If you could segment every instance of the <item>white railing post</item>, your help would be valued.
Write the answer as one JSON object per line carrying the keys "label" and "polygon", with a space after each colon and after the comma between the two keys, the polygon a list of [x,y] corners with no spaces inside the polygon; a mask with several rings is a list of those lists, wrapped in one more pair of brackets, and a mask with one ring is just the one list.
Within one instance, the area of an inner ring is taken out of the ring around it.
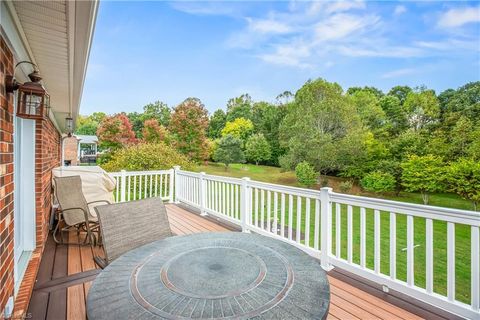
{"label": "white railing post", "polygon": [[200,215],[205,216],[207,216],[208,215],[205,209],[206,207],[206,201],[207,189],[205,177],[206,173],[204,172],[200,172],[199,193],[200,211]]}
{"label": "white railing post", "polygon": [[[175,172],[173,168],[169,170],[169,203],[173,203],[174,201],[174,178]],[[162,190],[162,185],[160,185],[160,190]]]}
{"label": "white railing post", "polygon": [[320,199],[321,203],[321,231],[320,235],[321,239],[321,266],[327,271],[332,269],[333,267],[330,263],[329,258],[331,254],[332,236],[331,228],[332,216],[332,209],[330,195],[332,191],[332,188],[325,187],[321,189]]}
{"label": "white railing post", "polygon": [[[174,188],[173,186],[174,192],[174,200],[173,198],[174,203],[178,204],[179,202],[178,197],[180,186],[178,175],[178,171],[180,170],[180,166],[174,166],[173,169],[173,182]],[[171,186],[172,188],[172,184],[171,182]]]}
{"label": "white railing post", "polygon": [[248,186],[250,179],[251,178],[245,177],[242,180],[240,196],[240,218],[241,222],[242,232],[249,232],[248,226],[249,222],[249,214],[248,210],[250,201],[249,196],[248,188],[250,187]]}
{"label": "white railing post", "polygon": [[121,202],[125,202],[126,200],[126,172],[125,170],[121,170],[121,175],[120,188],[120,200]]}

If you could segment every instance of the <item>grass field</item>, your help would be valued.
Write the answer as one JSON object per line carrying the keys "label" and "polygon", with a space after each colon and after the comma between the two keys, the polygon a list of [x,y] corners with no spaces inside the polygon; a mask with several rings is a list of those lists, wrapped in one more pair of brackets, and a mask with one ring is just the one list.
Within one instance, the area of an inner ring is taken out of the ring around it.
{"label": "grass field", "polygon": [[[227,172],[222,164],[210,164],[205,166],[198,166],[197,171],[203,171],[210,174],[241,178],[247,176],[253,180],[299,187],[294,172],[283,172],[275,167],[248,165],[232,165]],[[466,303],[470,303],[470,226],[457,225],[455,231],[456,279],[456,299]],[[445,222],[434,221],[434,291],[443,295],[447,293],[447,226]],[[414,253],[415,285],[425,288],[425,218],[414,218]],[[406,216],[398,214],[396,225],[396,258],[397,278],[406,281],[406,233],[407,227]],[[390,240],[389,235],[389,212],[380,212],[381,242],[381,262],[380,267],[381,273],[389,275]],[[366,264],[369,269],[374,269],[374,211],[367,209],[366,222]],[[430,205],[472,210],[472,206],[469,202],[451,194],[435,194],[430,197]],[[353,207],[353,262],[360,263],[360,208]],[[310,237],[309,245],[313,247],[314,235],[314,202],[310,201],[310,220],[306,222],[306,199],[301,199],[300,231],[305,234],[305,225],[310,224]],[[341,257],[347,259],[347,206],[341,206]],[[412,203],[422,203],[421,195],[413,193],[402,193],[398,196],[390,195],[383,198]],[[293,213],[291,224],[293,229],[297,229],[297,197],[292,198]],[[329,177],[329,185],[338,192],[338,184],[343,180],[333,177]],[[335,252],[335,214],[333,214],[332,232],[333,236],[332,251]],[[358,187],[353,187],[352,193],[369,196],[376,195],[361,192]],[[286,212],[285,216],[286,224],[289,224],[288,214],[289,198],[286,197]],[[266,196],[265,194],[264,213],[263,220],[268,221]],[[270,210],[270,221],[274,218],[272,194]],[[278,197],[278,207],[277,214],[280,220],[280,197]],[[260,204],[252,204],[260,208]],[[293,239],[296,239],[294,230]],[[301,239],[303,243],[304,235]]]}

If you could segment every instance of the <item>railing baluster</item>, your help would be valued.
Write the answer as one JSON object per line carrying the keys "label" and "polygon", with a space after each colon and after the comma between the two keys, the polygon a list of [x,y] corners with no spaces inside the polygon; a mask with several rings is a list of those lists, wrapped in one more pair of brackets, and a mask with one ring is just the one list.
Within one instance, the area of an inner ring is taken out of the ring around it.
{"label": "railing baluster", "polygon": [[258,227],[259,215],[259,195],[258,197],[259,192],[258,188],[255,188],[255,226]]}
{"label": "railing baluster", "polygon": [[363,206],[360,209],[360,264],[362,268],[366,268],[366,210]]}
{"label": "railing baluster", "polygon": [[353,253],[353,209],[351,205],[348,205],[347,210],[347,259],[349,263],[352,263]]}
{"label": "railing baluster", "polygon": [[414,223],[413,216],[409,215],[407,215],[407,283],[409,286],[413,286],[414,282]]}
{"label": "railing baluster", "polygon": [[471,226],[471,305],[473,310],[478,312],[480,309],[480,256],[480,227]]}
{"label": "railing baluster", "polygon": [[147,187],[148,183],[147,179],[149,177],[146,175],[144,175],[145,179],[144,192],[144,198],[147,198],[147,193],[148,195],[147,191]]}
{"label": "railing baluster", "polygon": [[379,274],[380,272],[380,256],[380,231],[381,233],[380,226],[380,211],[378,210],[374,210],[374,269],[375,273]]}
{"label": "railing baluster", "polygon": [[341,205],[338,203],[336,203],[335,209],[336,215],[336,225],[335,229],[336,235],[336,256],[339,258],[341,258]]}
{"label": "railing baluster", "polygon": [[314,235],[314,249],[317,250],[318,250],[319,246],[319,240],[320,220],[320,201],[319,199],[315,199],[315,216]]}
{"label": "railing baluster", "polygon": [[271,191],[268,191],[267,194],[267,223],[266,228],[268,233],[269,232],[271,231],[271,196]]}
{"label": "railing baluster", "polygon": [[240,219],[240,187],[239,185],[235,185],[235,215],[236,219]]}
{"label": "railing baluster", "polygon": [[281,226],[280,235],[283,237],[285,237],[285,195],[283,192],[281,195]]}
{"label": "railing baluster", "polygon": [[426,290],[429,294],[433,292],[433,223],[432,219],[426,219],[426,247]]}
{"label": "railing baluster", "polygon": [[[157,197],[158,195],[158,183],[159,175],[155,174],[154,177],[154,196]],[[161,190],[160,192],[160,198],[162,197]],[[160,186],[161,188],[161,183]],[[160,176],[161,178],[161,175]]]}
{"label": "railing baluster", "polygon": [[150,190],[149,195],[149,197],[152,197],[153,181],[153,176],[154,175],[150,174],[150,179],[149,192]]}
{"label": "railing baluster", "polygon": [[310,198],[307,197],[306,200],[306,206],[305,225],[305,245],[309,247],[310,247],[310,207],[311,203],[310,202]]}
{"label": "railing baluster", "polygon": [[447,286],[447,296],[450,301],[455,301],[455,224],[449,221],[447,224],[447,279],[448,277]]}
{"label": "railing baluster", "polygon": [[396,215],[394,212],[390,212],[390,239],[389,237],[390,245],[390,278],[393,280],[397,279],[396,278]]}
{"label": "railing baluster", "polygon": [[289,207],[288,232],[288,239],[291,240],[292,240],[292,233],[293,215],[293,195],[289,194]]}
{"label": "railing baluster", "polygon": [[136,176],[132,177],[134,178],[134,189],[133,196],[134,200],[137,200],[136,193],[137,195],[137,178]]}
{"label": "railing baluster", "polygon": [[296,226],[296,242],[299,243],[301,242],[301,221],[302,203],[302,198],[299,196],[297,196],[297,209],[296,213],[297,217]]}
{"label": "railing baluster", "polygon": [[276,192],[274,192],[274,215],[273,228],[273,232],[274,234],[278,234],[278,193]]}
{"label": "railing baluster", "polygon": [[264,229],[265,229],[264,217],[265,209],[265,192],[262,188],[261,191],[261,219],[260,217],[261,223],[261,228]]}
{"label": "railing baluster", "polygon": [[[227,193],[226,197],[227,199],[227,206],[226,215],[228,216],[232,216],[231,205],[231,194],[232,196],[231,187],[232,187],[231,184],[227,184],[226,189],[227,187]],[[233,206],[233,203],[232,204]]]}
{"label": "railing baluster", "polygon": [[127,186],[128,190],[128,201],[132,200],[131,199],[131,178],[133,177],[129,176],[128,177],[128,188]]}

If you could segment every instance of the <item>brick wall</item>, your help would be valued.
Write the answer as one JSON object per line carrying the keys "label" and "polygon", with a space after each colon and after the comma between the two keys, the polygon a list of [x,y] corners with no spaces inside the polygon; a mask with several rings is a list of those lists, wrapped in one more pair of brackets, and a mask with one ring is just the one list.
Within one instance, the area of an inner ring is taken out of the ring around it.
{"label": "brick wall", "polygon": [[13,243],[13,234],[14,218],[13,203],[14,197],[13,192],[14,188],[13,173],[13,113],[14,111],[12,95],[6,96],[4,79],[5,75],[13,73],[13,55],[0,35],[0,313],[0,319],[3,319],[3,309],[9,297],[13,295],[14,287],[14,271],[13,264],[14,260]]}
{"label": "brick wall", "polygon": [[61,136],[50,120],[46,121],[36,121],[36,145],[35,173],[36,205],[36,233],[37,247],[43,245],[48,235],[48,226],[51,208],[52,185],[51,183],[52,179],[51,170],[60,165],[61,159]]}
{"label": "brick wall", "polygon": [[[14,294],[14,242],[13,232],[14,228],[14,184],[13,173],[14,169],[13,158],[13,125],[14,117],[13,94],[6,95],[4,79],[6,74],[13,74],[14,68],[14,61],[13,56],[4,39],[0,35],[0,320],[4,318],[3,311],[9,297]],[[51,170],[61,164],[61,136],[50,120],[43,121],[36,121],[35,130],[36,137],[35,154],[36,230],[36,240],[37,248],[34,253],[34,258],[30,262],[15,303],[15,309],[26,309],[38,268],[38,264],[45,241],[48,235],[48,225],[51,207]]]}
{"label": "brick wall", "polygon": [[70,160],[72,165],[74,166],[78,164],[78,140],[76,137],[72,136],[73,137],[65,138],[64,145],[64,160]]}

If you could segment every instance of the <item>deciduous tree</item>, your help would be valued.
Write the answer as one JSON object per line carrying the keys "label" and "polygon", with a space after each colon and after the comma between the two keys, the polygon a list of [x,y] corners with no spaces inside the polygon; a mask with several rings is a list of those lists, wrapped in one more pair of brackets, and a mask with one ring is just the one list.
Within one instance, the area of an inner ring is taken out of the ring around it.
{"label": "deciduous tree", "polygon": [[257,166],[260,162],[264,162],[269,160],[271,156],[271,148],[263,134],[259,133],[260,134],[255,134],[249,137],[246,143],[245,152],[246,156],[248,160],[254,162]]}
{"label": "deciduous tree", "polygon": [[443,180],[445,171],[443,162],[441,158],[431,155],[419,156],[413,155],[401,164],[403,170],[402,175],[402,184],[407,192],[421,192],[424,204],[428,204],[428,194],[442,191],[444,188]]}
{"label": "deciduous tree", "polygon": [[97,131],[97,135],[100,142],[101,146],[107,148],[111,150],[115,150],[126,146],[134,144],[137,142],[134,131],[132,130],[132,126],[128,118],[124,113],[120,113],[113,116],[109,116],[104,118],[99,127]]}
{"label": "deciduous tree", "polygon": [[145,120],[142,131],[143,140],[147,143],[156,143],[163,142],[168,143],[167,138],[168,133],[165,127],[159,124],[157,120],[158,119],[148,119],[150,120]]}
{"label": "deciduous tree", "polygon": [[463,158],[450,164],[447,173],[448,189],[459,195],[463,198],[471,201],[476,212],[480,201],[480,162],[470,159]]}
{"label": "deciduous tree", "polygon": [[221,132],[224,127],[225,127],[226,121],[226,116],[225,112],[221,109],[217,110],[216,110],[210,118],[209,124],[207,132],[208,137],[212,139],[216,139],[221,137]]}
{"label": "deciduous tree", "polygon": [[231,135],[239,139],[244,143],[245,143],[248,137],[253,133],[254,129],[253,124],[251,120],[240,117],[232,121],[227,122],[221,133],[222,136]]}
{"label": "deciduous tree", "polygon": [[198,98],[188,98],[174,109],[170,121],[169,130],[172,135],[172,139],[175,146],[180,152],[186,155],[195,161],[205,160],[208,156],[208,147],[206,143],[206,130],[208,126],[208,113],[204,106]]}
{"label": "deciduous tree", "polygon": [[229,165],[233,163],[241,163],[245,162],[245,157],[241,147],[242,145],[242,141],[232,135],[226,135],[221,138],[218,142],[215,150],[213,156],[214,161],[226,164],[225,165],[225,169],[228,170]]}

